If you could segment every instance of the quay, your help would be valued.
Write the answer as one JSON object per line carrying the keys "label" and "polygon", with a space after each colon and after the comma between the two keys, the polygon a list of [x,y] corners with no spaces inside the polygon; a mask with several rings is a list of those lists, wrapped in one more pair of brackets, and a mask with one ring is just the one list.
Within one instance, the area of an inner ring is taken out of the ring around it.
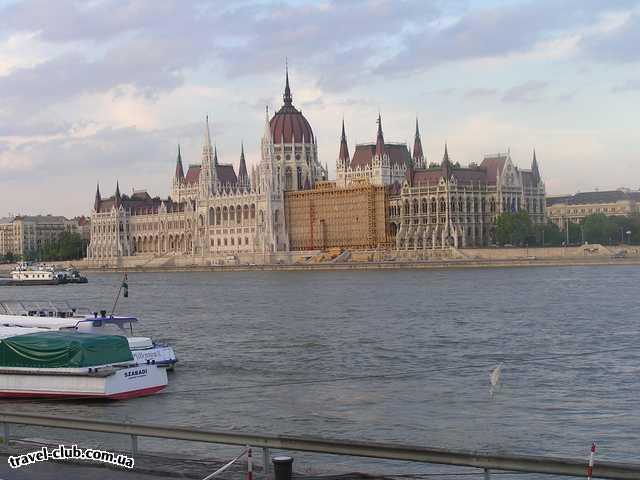
{"label": "quay", "polygon": [[[262,469],[256,468],[257,477],[269,478],[271,472],[270,463],[272,451],[303,452],[433,464],[473,468],[482,471],[485,479],[489,479],[492,472],[515,472],[584,477],[588,464],[586,459],[573,459],[542,456],[530,456],[461,451],[412,445],[391,444],[345,440],[334,440],[312,437],[298,437],[198,430],[191,428],[112,422],[73,417],[49,416],[0,412],[0,422],[3,426],[4,454],[16,446],[27,451],[33,450],[33,444],[29,449],[24,442],[15,442],[10,434],[12,425],[23,425],[115,434],[130,438],[129,454],[136,458],[141,458],[138,448],[138,437],[146,437],[246,447],[252,447],[257,452],[262,449]],[[640,464],[620,463],[597,461],[593,468],[593,478],[620,480],[640,479]],[[144,464],[158,465],[147,459],[135,473],[154,473]],[[187,470],[184,463],[176,467],[183,478]],[[295,478],[306,478],[297,474]]]}

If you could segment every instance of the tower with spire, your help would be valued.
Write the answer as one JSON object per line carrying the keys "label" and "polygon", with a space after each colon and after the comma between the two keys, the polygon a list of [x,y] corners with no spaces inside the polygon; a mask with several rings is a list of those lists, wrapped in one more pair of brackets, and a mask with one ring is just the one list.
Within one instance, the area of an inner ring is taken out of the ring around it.
{"label": "tower with spire", "polygon": [[344,118],[342,121],[342,127],[340,144],[338,158],[336,164],[336,169],[339,175],[349,168],[350,164],[350,159],[345,128]]}
{"label": "tower with spire", "polygon": [[216,192],[219,188],[216,165],[217,155],[214,155],[214,150],[211,139],[208,116],[207,114],[205,122],[205,130],[202,151],[201,165],[199,179],[200,191],[201,195],[210,195]]}
{"label": "tower with spire", "polygon": [[101,200],[101,196],[99,187],[99,183],[97,183],[97,185],[94,203],[94,212],[99,212],[100,210]]}
{"label": "tower with spire", "polygon": [[416,116],[415,132],[413,149],[412,156],[413,163],[413,167],[417,169],[422,169],[426,168],[426,159],[424,155],[422,145],[420,133],[419,128],[418,119]]}
{"label": "tower with spire", "polygon": [[250,181],[247,169],[244,150],[244,144],[242,141],[241,146],[241,150],[239,167],[238,174],[238,187],[244,190],[249,189],[251,184]]}

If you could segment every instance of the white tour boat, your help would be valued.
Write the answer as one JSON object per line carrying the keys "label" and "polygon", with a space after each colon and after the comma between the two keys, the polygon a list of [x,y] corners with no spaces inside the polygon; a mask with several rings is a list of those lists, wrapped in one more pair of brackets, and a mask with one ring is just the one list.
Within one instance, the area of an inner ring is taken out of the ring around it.
{"label": "white tour boat", "polygon": [[54,304],[50,302],[45,305],[36,303],[0,301],[0,326],[44,329],[49,330],[73,330],[84,333],[103,334],[115,333],[121,335],[126,336],[134,358],[140,365],[153,364],[173,370],[177,360],[173,347],[163,343],[155,342],[150,338],[133,336],[133,324],[138,321],[137,317],[108,315],[105,311],[81,314],[78,309],[70,307],[66,302],[62,304]]}
{"label": "white tour boat", "polygon": [[26,262],[20,262],[13,271],[10,272],[10,277],[0,279],[0,285],[22,286],[37,285],[57,285],[65,282],[57,273],[53,268],[45,265],[32,265]]}
{"label": "white tour boat", "polygon": [[[48,330],[29,333],[21,332],[17,335],[0,338],[0,398],[123,399],[148,395],[161,391],[168,383],[166,370],[154,365],[140,365],[134,360],[125,337],[114,335],[102,335],[83,333],[75,331],[55,331]],[[5,327],[3,333],[8,333],[7,328],[16,330],[21,327]]]}

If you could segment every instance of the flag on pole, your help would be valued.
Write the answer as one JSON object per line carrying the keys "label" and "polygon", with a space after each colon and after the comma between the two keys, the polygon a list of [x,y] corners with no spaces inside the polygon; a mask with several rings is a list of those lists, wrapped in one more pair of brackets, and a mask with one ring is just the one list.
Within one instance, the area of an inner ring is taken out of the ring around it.
{"label": "flag on pole", "polygon": [[129,294],[128,290],[127,275],[125,272],[122,284],[123,292],[123,296],[124,298],[128,298]]}

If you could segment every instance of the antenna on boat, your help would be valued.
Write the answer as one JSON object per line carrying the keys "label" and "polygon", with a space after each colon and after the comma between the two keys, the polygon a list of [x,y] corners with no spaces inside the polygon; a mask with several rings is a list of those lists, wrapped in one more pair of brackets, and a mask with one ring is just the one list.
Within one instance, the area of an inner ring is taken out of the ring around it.
{"label": "antenna on boat", "polygon": [[128,292],[127,273],[125,272],[124,271],[123,278],[117,293],[114,299],[114,303],[111,312],[110,317],[113,317],[117,303],[120,297],[120,294],[123,293],[123,298],[128,298]]}

